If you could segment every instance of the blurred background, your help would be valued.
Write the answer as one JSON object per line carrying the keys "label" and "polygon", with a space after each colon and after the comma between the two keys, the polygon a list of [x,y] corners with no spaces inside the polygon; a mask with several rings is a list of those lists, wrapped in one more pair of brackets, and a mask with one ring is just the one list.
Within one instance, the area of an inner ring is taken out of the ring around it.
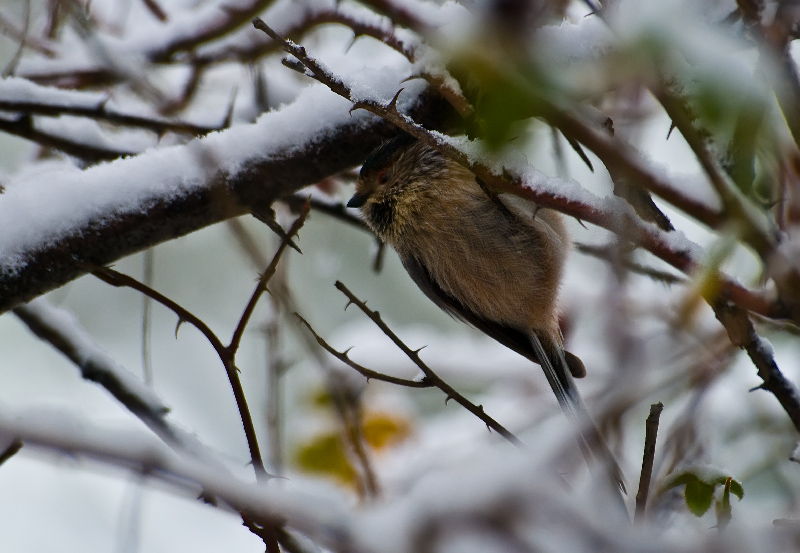
{"label": "blurred background", "polygon": [[[320,349],[291,313],[299,312],[328,343],[368,368],[406,378],[420,378],[419,371],[376,327],[333,286],[340,280],[381,316],[399,336],[443,378],[536,450],[553,451],[563,446],[564,422],[539,368],[439,311],[414,285],[391,250],[384,251],[381,271],[374,270],[378,246],[374,236],[313,209],[297,240],[304,254],[288,251],[279,265],[275,286],[290,292],[291,308],[286,308],[284,292],[261,300],[236,360],[269,470],[296,483],[326,490],[354,506],[365,502],[364,467],[350,449],[332,394],[349,398],[367,445],[366,453],[382,498],[399,497],[425,474],[445,471],[488,448],[510,448],[478,420],[435,389],[410,389],[365,379]],[[787,460],[797,440],[791,423],[771,394],[750,390],[761,383],[748,357],[736,349],[697,292],[702,280],[682,275],[648,254],[633,252],[629,259],[652,274],[640,275],[585,252],[619,243],[610,232],[569,219],[574,242],[560,296],[567,347],[584,360],[589,375],[577,384],[621,463],[633,494],[641,465],[645,421],[651,402],[664,402],[654,476],[656,486],[681,466],[707,464],[743,483],[745,498],[734,503],[734,519],[770,521],[797,516],[798,468]],[[137,474],[24,449],[0,467],[0,549],[7,551],[241,551],[263,551],[264,543],[244,529],[238,516],[208,506]],[[132,290],[112,287],[87,275],[45,296],[49,302],[73,313],[83,327],[119,363],[149,383],[171,408],[170,419],[220,454],[237,474],[250,479],[249,454],[226,375],[213,349],[190,324],[176,330],[177,316]],[[202,319],[226,343],[279,240],[265,225],[248,215],[198,231],[114,263],[113,269],[143,280]],[[97,385],[83,379],[70,361],[35,337],[11,312],[0,317],[0,405],[23,412],[61,413],[106,428],[143,428],[140,422]],[[230,109],[232,125],[249,124],[263,111],[290,102],[310,81],[282,66],[274,53],[253,63],[225,62],[206,68],[189,104],[171,115],[202,125],[221,125]],[[614,120],[614,130],[692,196],[712,197],[694,155],[657,102],[634,77],[623,76],[628,82],[594,102]],[[574,180],[599,197],[612,196],[613,184],[601,161],[587,152],[593,171],[564,139],[539,119],[527,119],[518,128],[529,163],[547,175]],[[397,62],[398,54],[368,36],[354,42],[351,29],[334,24],[315,26],[302,35],[302,43],[333,69],[344,74]],[[662,202],[658,204],[687,239],[723,256],[721,268],[747,286],[759,287],[762,272],[759,260],[745,248]],[[154,12],[138,0],[96,0],[89,5],[73,0],[61,10],[82,9],[107,41],[134,36],[141,20],[153,26]],[[9,134],[0,133],[0,184],[26,178],[44,164],[82,165],[80,161]],[[26,21],[39,34],[55,2],[4,0],[0,8],[0,68],[12,65],[20,43],[13,33]],[[549,21],[540,28],[566,42],[574,26],[576,66],[592,57],[591,38],[601,34],[586,17],[585,3],[566,3],[565,18]],[[771,341],[779,368],[794,382],[800,377],[797,330],[762,320],[757,330]],[[713,511],[698,519],[687,514],[677,493],[654,493],[653,507],[677,532],[688,527],[702,533],[715,524]],[[189,69],[175,63],[153,69],[152,81],[166,99],[179,97]],[[352,193],[353,175],[341,175],[303,192],[330,203],[346,202]],[[107,124],[98,126],[110,142],[148,147],[181,142],[173,135],[158,137],[141,130],[135,139]],[[116,105],[139,109],[147,103],[129,82],[88,89],[110,92]],[[15,66],[15,75],[41,75],[47,65],[29,48]],[[161,7],[177,17],[211,4],[192,0],[161,1]],[[50,42],[62,48],[77,41],[77,25],[67,20]],[[293,5],[277,2],[264,9],[280,29],[279,14],[291,23]],[[587,477],[574,454],[564,470],[580,483]],[[275,205],[279,222],[287,229],[295,216],[284,204]],[[673,40],[675,23],[664,23],[664,35],[650,34],[652,42]],[[702,18],[736,6],[711,2]],[[619,66],[634,72],[630,52],[621,51]],[[716,52],[727,38],[708,35],[707,47]],[[736,58],[752,64],[753,53],[742,47]],[[79,55],[66,66],[78,70]],[[237,40],[234,32],[218,41]]]}

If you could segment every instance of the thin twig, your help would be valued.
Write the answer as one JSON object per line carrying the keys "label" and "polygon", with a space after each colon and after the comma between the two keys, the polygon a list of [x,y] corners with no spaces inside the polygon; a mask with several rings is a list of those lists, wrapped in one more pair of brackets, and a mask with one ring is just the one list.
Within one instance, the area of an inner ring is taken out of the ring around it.
{"label": "thin twig", "polygon": [[686,279],[679,275],[638,264],[625,257],[620,260],[620,256],[614,254],[613,250],[618,248],[607,246],[598,246],[580,243],[574,243],[575,249],[581,253],[606,261],[610,263],[621,264],[623,268],[631,272],[649,277],[654,280],[670,284],[686,283]]}
{"label": "thin twig", "polygon": [[433,386],[443,391],[449,399],[453,399],[485,423],[487,427],[495,431],[511,443],[519,447],[523,445],[516,436],[501,425],[485,412],[482,406],[473,404],[443,380],[423,362],[418,354],[420,350],[412,350],[384,323],[379,313],[368,308],[365,303],[361,301],[341,282],[337,281],[335,285],[348,299],[350,304],[354,304],[376,324],[386,336],[390,338],[400,350],[410,358],[424,373],[427,381]]}
{"label": "thin twig", "polygon": [[[362,219],[348,211],[345,205],[341,203],[329,203],[313,197],[310,200],[310,205],[313,210],[327,215],[360,229],[369,231],[369,229]],[[294,194],[294,195],[283,198],[278,201],[285,203],[294,210],[303,205],[309,199],[300,194]]]}
{"label": "thin twig", "polygon": [[109,148],[93,144],[79,142],[70,138],[54,135],[36,128],[31,116],[24,114],[13,119],[0,118],[0,131],[26,139],[46,147],[53,148],[90,163],[114,160],[124,156],[135,155],[139,151]]}
{"label": "thin twig", "polygon": [[327,343],[322,337],[318,335],[306,320],[297,313],[293,313],[297,318],[309,331],[313,336],[319,345],[329,353],[361,374],[369,380],[373,379],[397,385],[413,388],[427,388],[435,386],[429,379],[425,378],[421,380],[413,380],[405,379],[384,374],[364,367],[353,361],[348,355],[348,351],[343,352],[339,352]]}
{"label": "thin twig", "polygon": [[254,470],[257,478],[262,479],[269,475],[265,469],[258,444],[257,437],[252,419],[238,373],[238,369],[233,362],[233,357],[228,350],[210,328],[200,319],[177,303],[133,278],[106,267],[79,262],[81,267],[107,283],[117,287],[129,287],[146,295],[175,313],[179,319],[178,327],[183,322],[189,323],[201,332],[216,352],[222,362],[227,374],[241,418]]}
{"label": "thin twig", "polygon": [[303,225],[310,209],[310,204],[306,203],[300,215],[294,222],[290,229],[282,240],[270,264],[261,276],[256,286],[233,334],[230,344],[227,349],[232,357],[234,356],[239,347],[244,331],[251,317],[257,303],[261,296],[267,289],[267,285],[272,276],[274,275],[282,254],[289,245],[293,236],[295,236]]}
{"label": "thin twig", "polygon": [[34,101],[23,102],[0,99],[0,111],[25,113],[30,115],[57,116],[65,115],[80,116],[126,126],[146,129],[160,134],[168,131],[193,135],[202,135],[223,128],[199,125],[183,122],[126,114],[107,109],[105,101],[100,102],[95,106],[87,106],[38,102]]}
{"label": "thin twig", "polygon": [[2,73],[3,78],[10,76],[14,74],[25,49],[28,44],[28,36],[30,33],[31,0],[25,0],[24,9],[24,19],[23,28],[18,47],[13,56]]}
{"label": "thin twig", "polygon": [[652,475],[659,422],[660,416],[663,409],[663,404],[659,402],[650,406],[650,413],[646,420],[646,428],[643,459],[638,491],[636,497],[634,523],[639,522],[644,518]]}

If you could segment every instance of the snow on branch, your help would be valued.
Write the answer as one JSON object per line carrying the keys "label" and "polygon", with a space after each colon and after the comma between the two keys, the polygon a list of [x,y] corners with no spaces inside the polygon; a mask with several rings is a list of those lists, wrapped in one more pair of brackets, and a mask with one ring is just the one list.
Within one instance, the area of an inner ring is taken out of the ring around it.
{"label": "snow on branch", "polygon": [[[392,133],[392,126],[375,117],[349,113],[349,105],[320,86],[307,88],[293,104],[262,116],[255,125],[242,125],[183,145],[151,150],[132,158],[116,160],[83,171],[58,169],[57,177],[48,171],[9,183],[0,201],[0,220],[4,229],[0,236],[0,311],[5,311],[84,274],[77,261],[101,265],[220,221],[266,207],[276,199],[360,163],[369,152]],[[438,121],[442,103],[417,90],[409,94],[404,105],[423,120]],[[395,78],[397,82],[406,75],[401,71]]]}

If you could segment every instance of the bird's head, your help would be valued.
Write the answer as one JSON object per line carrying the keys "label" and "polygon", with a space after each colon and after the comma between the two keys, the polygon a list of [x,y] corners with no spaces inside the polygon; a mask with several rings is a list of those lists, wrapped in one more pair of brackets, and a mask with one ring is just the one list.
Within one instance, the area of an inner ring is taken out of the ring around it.
{"label": "bird's head", "polygon": [[381,239],[392,244],[393,238],[424,201],[420,194],[434,185],[443,172],[446,162],[439,153],[410,135],[403,133],[387,142],[370,154],[364,163],[357,181],[355,195],[347,202],[347,207],[360,208],[368,224]]}

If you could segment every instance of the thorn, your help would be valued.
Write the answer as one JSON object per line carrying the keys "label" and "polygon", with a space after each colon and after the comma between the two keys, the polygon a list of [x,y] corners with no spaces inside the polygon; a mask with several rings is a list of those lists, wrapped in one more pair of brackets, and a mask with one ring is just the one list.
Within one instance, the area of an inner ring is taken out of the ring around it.
{"label": "thorn", "polygon": [[452,396],[450,396],[448,395],[445,400],[445,405],[447,405],[450,400],[453,399]]}
{"label": "thorn", "polygon": [[676,125],[674,121],[672,123],[671,121],[670,127],[667,134],[666,139],[668,141],[673,131],[676,127]]}
{"label": "thorn", "polygon": [[585,229],[588,230],[588,228],[581,219],[577,218],[574,219]]}
{"label": "thorn", "polygon": [[759,385],[755,387],[754,387],[747,391],[751,392],[759,390],[766,390],[765,385],[767,383],[763,383]]}
{"label": "thorn", "polygon": [[349,52],[352,47],[361,36],[363,36],[362,34],[356,33],[355,30],[352,38],[348,43],[345,48],[345,54],[349,53]]}
{"label": "thorn", "polygon": [[186,322],[185,319],[181,318],[180,317],[176,325],[175,332],[175,339],[177,339],[178,335],[178,331],[182,324]]}
{"label": "thorn", "polygon": [[412,74],[407,77],[401,80],[400,82],[402,83],[407,82],[418,79],[425,79],[425,76],[424,76],[420,74]]}
{"label": "thorn", "polygon": [[353,303],[353,301],[352,300],[348,300],[348,301],[344,308],[345,312]]}
{"label": "thorn", "polygon": [[348,358],[349,351],[350,351],[355,347],[353,346],[352,346],[348,348],[342,353],[343,357]]}
{"label": "thorn", "polygon": [[404,88],[400,88],[395,95],[388,105],[386,106],[388,110],[393,110],[397,113],[397,101],[399,97],[399,95],[403,92]]}
{"label": "thorn", "polygon": [[360,102],[355,102],[349,111],[349,114],[352,115],[352,112],[359,109],[365,109],[366,103],[362,102],[358,101]]}
{"label": "thorn", "polygon": [[421,351],[427,347],[427,345],[424,345],[422,346],[416,350],[415,350],[412,352],[416,355],[418,355],[420,351]]}
{"label": "thorn", "polygon": [[111,100],[111,95],[108,91],[106,93],[102,99],[99,103],[96,109],[101,113],[105,113],[106,111],[106,107],[107,103]]}
{"label": "thorn", "polygon": [[234,86],[231,92],[229,103],[227,109],[226,117],[223,122],[223,128],[230,128],[234,112],[234,108],[235,102],[238,92],[238,86]]}

